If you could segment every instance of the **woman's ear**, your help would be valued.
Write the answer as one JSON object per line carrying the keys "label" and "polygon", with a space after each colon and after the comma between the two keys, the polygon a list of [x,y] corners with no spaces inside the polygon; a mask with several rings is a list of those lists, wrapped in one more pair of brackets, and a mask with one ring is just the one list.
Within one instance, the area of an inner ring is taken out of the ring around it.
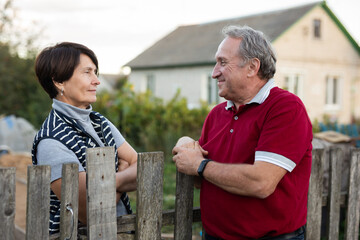
{"label": "woman's ear", "polygon": [[63,90],[64,88],[64,86],[63,82],[61,83],[57,82],[53,80],[52,79],[53,83],[57,89],[60,94]]}
{"label": "woman's ear", "polygon": [[254,58],[249,61],[248,70],[249,70],[248,73],[248,77],[252,77],[257,75],[260,68],[260,60],[258,58]]}

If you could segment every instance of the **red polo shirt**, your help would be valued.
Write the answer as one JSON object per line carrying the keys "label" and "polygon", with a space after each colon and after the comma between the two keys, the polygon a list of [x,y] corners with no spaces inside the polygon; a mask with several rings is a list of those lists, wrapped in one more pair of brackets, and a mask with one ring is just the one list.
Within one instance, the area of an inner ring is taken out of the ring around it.
{"label": "red polo shirt", "polygon": [[202,221],[206,232],[211,235],[225,239],[246,239],[259,238],[266,235],[275,236],[294,231],[306,223],[308,186],[311,169],[312,135],[312,126],[302,102],[297,96],[274,86],[265,96],[266,99],[259,103],[252,103],[241,106],[237,112],[234,107],[227,108],[227,103],[222,103],[216,106],[208,115],[203,126],[201,137],[199,141],[201,146],[209,152],[208,158],[221,163],[243,163],[252,164],[256,161],[266,161],[283,167],[288,171],[278,185],[274,193],[265,199],[236,195],[223,190],[205,180],[202,182],[200,198]]}

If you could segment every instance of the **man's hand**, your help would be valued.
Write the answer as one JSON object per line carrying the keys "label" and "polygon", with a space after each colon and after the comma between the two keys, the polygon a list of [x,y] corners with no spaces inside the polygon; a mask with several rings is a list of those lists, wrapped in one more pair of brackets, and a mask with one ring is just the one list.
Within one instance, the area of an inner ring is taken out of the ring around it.
{"label": "man's hand", "polygon": [[196,140],[194,147],[195,148],[189,148],[181,146],[174,146],[173,153],[177,154],[173,157],[173,161],[174,161],[179,172],[186,173],[184,174],[197,176],[197,170],[201,162],[204,158],[205,157],[203,156],[208,154],[208,152],[201,148],[198,142]]}
{"label": "man's hand", "polygon": [[177,147],[181,147],[194,149],[195,147],[195,140],[192,139],[192,138],[185,136],[183,137],[181,137],[177,142],[175,146],[172,151],[172,154],[175,155],[177,154],[177,152],[173,150]]}

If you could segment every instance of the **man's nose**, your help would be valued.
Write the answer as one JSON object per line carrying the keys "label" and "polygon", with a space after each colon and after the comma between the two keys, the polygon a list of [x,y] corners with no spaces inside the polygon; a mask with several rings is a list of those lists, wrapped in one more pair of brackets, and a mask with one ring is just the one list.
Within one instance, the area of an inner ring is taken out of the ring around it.
{"label": "man's nose", "polygon": [[213,69],[212,74],[212,78],[215,79],[220,76],[221,72],[220,72],[218,67],[218,63],[217,62]]}

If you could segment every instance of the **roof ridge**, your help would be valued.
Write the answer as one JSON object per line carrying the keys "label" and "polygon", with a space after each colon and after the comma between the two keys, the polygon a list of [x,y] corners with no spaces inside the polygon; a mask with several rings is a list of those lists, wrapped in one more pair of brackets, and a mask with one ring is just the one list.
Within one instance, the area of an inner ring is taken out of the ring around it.
{"label": "roof ridge", "polygon": [[324,2],[324,0],[319,0],[321,1],[315,1],[311,3],[304,4],[288,7],[281,9],[276,9],[268,11],[263,12],[253,13],[246,15],[244,15],[237,17],[228,18],[224,19],[220,19],[202,23],[197,24],[181,25],[182,26],[192,26],[197,25],[201,26],[211,24],[229,21],[245,19],[251,17],[255,17],[263,15],[269,15],[271,14],[283,12],[296,9],[308,7],[312,5],[315,6]]}

